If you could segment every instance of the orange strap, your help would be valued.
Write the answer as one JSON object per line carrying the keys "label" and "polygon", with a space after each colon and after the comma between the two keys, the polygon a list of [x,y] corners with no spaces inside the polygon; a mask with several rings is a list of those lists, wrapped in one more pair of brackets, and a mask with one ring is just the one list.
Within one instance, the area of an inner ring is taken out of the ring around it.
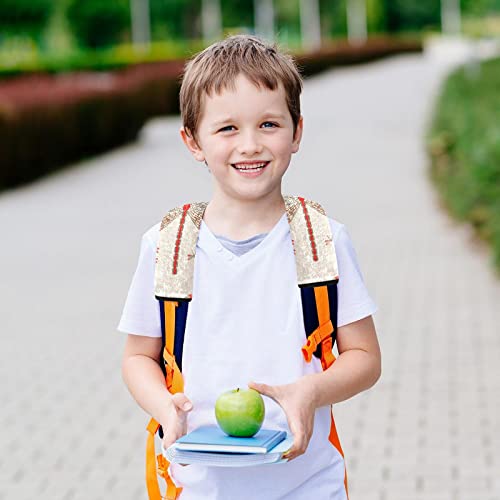
{"label": "orange strap", "polygon": [[[169,463],[162,454],[157,454],[156,459],[158,464],[158,468],[156,467],[155,454],[155,444],[154,437],[160,425],[152,418],[147,426],[148,434],[146,449],[146,482],[149,500],[177,500],[183,488],[177,488],[175,484],[168,474]],[[157,474],[165,479],[167,487],[166,497],[162,496],[160,491]]]}
{"label": "orange strap", "polygon": [[[330,334],[333,332],[333,326],[330,319],[330,312],[327,286],[314,287],[319,324],[322,325],[310,335],[306,344],[302,349],[306,361],[310,361],[314,352],[319,344],[321,344],[321,362],[323,370],[327,369],[334,363],[336,359],[332,351],[333,345],[332,339]],[[341,456],[344,457],[344,453],[341,446],[337,431],[333,414],[333,406],[331,412],[331,423],[329,436],[329,440],[333,446],[337,449]],[[344,481],[345,490],[348,499],[347,473],[345,468]]]}
{"label": "orange strap", "polygon": [[329,317],[326,322],[322,324],[308,336],[306,344],[302,347],[302,351],[304,358],[306,362],[310,362],[315,351],[318,345],[322,344],[322,342],[330,338],[333,331],[333,325]]}
{"label": "orange strap", "polygon": [[[160,425],[155,419],[151,419],[147,427],[148,435],[146,447],[146,481],[149,500],[176,500],[180,495],[182,488],[176,486],[168,472],[169,463],[161,453],[156,456],[154,437],[160,426]],[[168,389],[172,394],[183,391],[183,378],[174,356],[173,353],[175,333],[175,317],[177,302],[165,301],[164,306],[165,332],[165,346],[163,355],[166,371],[166,384]],[[167,488],[166,497],[162,496],[160,490],[158,480],[158,474],[165,479]]]}
{"label": "orange strap", "polygon": [[[330,311],[327,285],[318,287],[314,287],[315,299],[318,317],[319,327],[308,336],[306,344],[302,348],[303,355],[306,362],[310,362],[313,354],[319,345],[322,344],[322,366],[323,364],[323,357],[326,350],[323,342],[330,339],[330,353],[332,348],[331,335],[334,329],[330,316]],[[335,358],[328,357],[329,366],[332,364]]]}
{"label": "orange strap", "polygon": [[175,360],[175,356],[168,352],[165,346],[163,354],[165,364],[166,372],[166,382],[167,388],[170,393],[174,394],[183,391],[183,379],[182,374]]}

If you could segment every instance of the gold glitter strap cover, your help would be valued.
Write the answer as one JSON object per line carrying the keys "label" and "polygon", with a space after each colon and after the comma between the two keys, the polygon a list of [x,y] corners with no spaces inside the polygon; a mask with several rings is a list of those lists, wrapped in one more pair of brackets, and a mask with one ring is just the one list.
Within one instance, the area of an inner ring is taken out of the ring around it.
{"label": "gold glitter strap cover", "polygon": [[323,208],[318,203],[295,196],[285,196],[284,198],[295,256],[298,282],[299,287],[322,285],[338,281],[338,273],[337,262],[332,233],[328,218]]}
{"label": "gold glitter strap cover", "polygon": [[[203,215],[208,204],[207,202],[187,204],[170,210],[161,223],[155,270],[155,297],[160,300],[171,300],[190,301],[192,297],[196,245]],[[295,196],[284,196],[287,215],[296,262],[297,275],[299,287],[329,284],[338,280],[337,262],[329,220],[323,208],[318,203]]]}
{"label": "gold glitter strap cover", "polygon": [[162,220],[158,244],[155,271],[155,297],[160,300],[171,300],[190,301],[192,297],[194,270],[194,260],[199,231],[204,212],[208,204],[207,202],[187,204],[170,210]]}

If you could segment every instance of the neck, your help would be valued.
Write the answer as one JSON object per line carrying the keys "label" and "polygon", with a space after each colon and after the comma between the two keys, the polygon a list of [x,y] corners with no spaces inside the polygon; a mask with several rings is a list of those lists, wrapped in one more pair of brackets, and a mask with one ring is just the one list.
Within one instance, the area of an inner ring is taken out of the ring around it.
{"label": "neck", "polygon": [[213,233],[225,236],[232,239],[246,239],[257,234],[268,232],[273,228],[281,217],[285,212],[285,204],[281,192],[263,198],[251,200],[246,200],[236,199],[221,195],[213,197],[206,209],[203,219]]}

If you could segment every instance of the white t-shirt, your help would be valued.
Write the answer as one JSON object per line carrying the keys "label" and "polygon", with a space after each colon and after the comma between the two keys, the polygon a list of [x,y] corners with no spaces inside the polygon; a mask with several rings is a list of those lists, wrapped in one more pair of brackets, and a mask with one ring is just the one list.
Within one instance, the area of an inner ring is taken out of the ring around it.
{"label": "white t-shirt", "polygon": [[[216,424],[214,411],[215,401],[222,392],[238,387],[246,388],[249,380],[274,385],[290,383],[304,375],[322,370],[320,361],[315,356],[309,364],[304,361],[301,351],[305,338],[300,289],[297,284],[296,266],[287,218],[285,213],[259,244],[239,257],[224,247],[202,220],[196,251],[193,296],[189,306],[183,352],[183,373],[185,394],[194,404],[188,418],[188,431],[205,424]],[[282,499],[297,500],[308,498],[344,500],[344,461],[328,440],[330,425],[330,407],[324,407],[316,410],[314,431],[306,453],[289,463],[235,469],[192,465],[184,467],[172,463],[170,472],[177,485],[183,487],[182,500]],[[154,270],[159,229],[158,223],[143,235],[138,264],[118,328],[122,332],[161,338],[159,307],[154,295]],[[352,244],[344,226],[330,218],[339,271],[338,298],[338,327],[374,314],[376,308],[365,287]],[[266,406],[264,426],[289,431],[285,414],[274,401],[264,397]]]}

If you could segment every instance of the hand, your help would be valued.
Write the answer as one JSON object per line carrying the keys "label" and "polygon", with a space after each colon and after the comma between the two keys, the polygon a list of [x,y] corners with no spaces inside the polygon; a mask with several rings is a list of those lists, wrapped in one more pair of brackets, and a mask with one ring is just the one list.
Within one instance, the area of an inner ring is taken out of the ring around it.
{"label": "hand", "polygon": [[184,393],[177,393],[172,395],[168,410],[164,418],[161,423],[164,435],[162,443],[164,448],[166,449],[187,432],[187,413],[192,410],[193,405]]}
{"label": "hand", "polygon": [[288,424],[294,438],[292,447],[282,456],[290,461],[306,452],[312,434],[314,425],[315,405],[312,390],[307,377],[303,377],[296,382],[291,384],[273,386],[252,382],[248,384],[250,388],[257,390],[261,394],[269,397],[281,406],[287,417]]}

